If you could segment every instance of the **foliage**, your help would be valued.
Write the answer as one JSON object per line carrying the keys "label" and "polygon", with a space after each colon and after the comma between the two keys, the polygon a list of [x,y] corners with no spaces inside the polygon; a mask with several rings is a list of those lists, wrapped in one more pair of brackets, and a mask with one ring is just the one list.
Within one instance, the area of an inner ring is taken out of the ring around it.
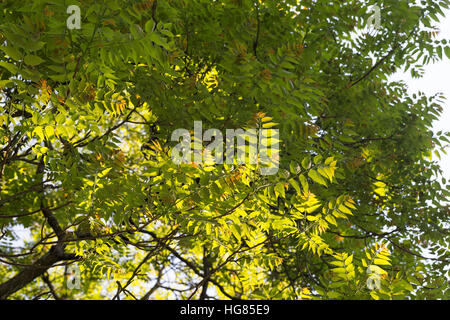
{"label": "foliage", "polygon": [[[450,55],[448,42],[436,40],[438,15],[450,4],[448,0],[424,0],[417,4],[404,0],[363,1],[261,0],[141,0],[61,0],[5,1],[0,1],[0,98],[0,229],[0,298],[92,299],[97,298],[160,299],[164,298],[297,299],[448,299],[448,188],[436,162],[450,134],[431,132],[432,123],[441,113],[442,96],[408,95],[406,84],[387,80],[397,70],[408,70],[418,78],[426,64]],[[246,164],[189,163],[177,165],[171,160],[171,132],[178,127],[192,130],[194,120],[202,120],[204,128],[278,128],[280,133],[279,172],[275,175],[261,176],[258,166]],[[81,8],[81,29],[68,29],[66,8],[73,3]],[[382,25],[377,30],[365,28],[371,4],[381,6]],[[80,289],[67,287],[72,266],[81,266]]]}

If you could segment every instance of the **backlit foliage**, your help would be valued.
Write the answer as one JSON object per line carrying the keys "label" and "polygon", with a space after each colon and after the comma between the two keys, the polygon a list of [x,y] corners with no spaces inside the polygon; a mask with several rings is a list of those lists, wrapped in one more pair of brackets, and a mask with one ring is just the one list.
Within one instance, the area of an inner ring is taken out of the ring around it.
{"label": "backlit foliage", "polygon": [[[408,95],[405,84],[386,80],[397,70],[407,70],[420,77],[423,65],[450,55],[446,41],[437,41],[434,25],[450,0],[424,0],[417,4],[406,0],[363,1],[231,0],[129,0],[31,1],[2,0],[0,10],[0,298],[85,299],[206,299],[399,299],[448,298],[448,265],[449,261],[447,187],[436,161],[450,134],[431,132],[432,123],[441,114],[443,101],[441,96]],[[173,164],[171,132],[179,127],[193,131],[194,120],[201,120],[204,129],[275,128],[280,131],[280,155],[272,155],[279,165],[277,175],[261,176],[259,164],[215,164],[210,157],[204,163]],[[66,8],[73,3],[81,8],[81,29],[68,30]],[[365,29],[369,7],[375,4],[381,6],[382,22],[380,29]],[[80,266],[80,288],[69,288],[74,264]]]}

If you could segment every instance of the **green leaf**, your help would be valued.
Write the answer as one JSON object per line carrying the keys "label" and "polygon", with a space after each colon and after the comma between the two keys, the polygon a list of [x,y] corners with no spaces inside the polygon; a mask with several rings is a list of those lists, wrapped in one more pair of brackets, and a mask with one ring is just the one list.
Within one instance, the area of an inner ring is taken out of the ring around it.
{"label": "green leaf", "polygon": [[151,19],[147,21],[145,25],[144,29],[146,33],[150,33],[152,32],[154,27],[155,27],[155,22]]}
{"label": "green leaf", "polygon": [[448,47],[444,47],[444,51],[448,59],[449,58],[450,60],[450,47],[446,46]]}
{"label": "green leaf", "polygon": [[241,230],[240,226],[239,226],[235,224],[231,224],[230,227],[231,230],[233,235],[235,236],[238,241],[241,241],[241,234],[242,230]]}
{"label": "green leaf", "polygon": [[310,159],[307,157],[306,157],[302,160],[301,164],[304,169],[308,170],[310,168],[311,164]]}
{"label": "green leaf", "polygon": [[36,55],[28,54],[30,55],[26,55],[24,59],[25,64],[33,66],[35,66],[40,64],[45,61],[44,60],[38,56]]}
{"label": "green leaf", "polygon": [[0,80],[0,88],[3,87],[8,87],[14,84],[14,82],[10,80]]}
{"label": "green leaf", "polygon": [[10,57],[15,60],[18,61],[22,59],[22,55],[19,50],[13,47],[9,46],[3,46],[1,47],[0,47],[3,52]]}
{"label": "green leaf", "polygon": [[1,66],[6,69],[12,74],[15,75],[18,71],[18,67],[15,65],[7,62],[1,61],[0,62],[0,66]]}
{"label": "green leaf", "polygon": [[299,185],[295,179],[291,178],[289,181],[292,186],[293,186],[297,193],[297,194],[301,194],[301,190],[299,186]]}

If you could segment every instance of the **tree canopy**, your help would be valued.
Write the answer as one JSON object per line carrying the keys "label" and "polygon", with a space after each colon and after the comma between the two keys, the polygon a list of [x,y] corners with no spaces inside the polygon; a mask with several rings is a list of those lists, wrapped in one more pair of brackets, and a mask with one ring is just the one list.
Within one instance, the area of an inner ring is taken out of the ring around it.
{"label": "tree canopy", "polygon": [[[27,2],[2,0],[0,10],[0,299],[361,299],[448,299],[449,226],[448,187],[437,161],[449,141],[450,133],[432,131],[432,124],[443,111],[444,96],[408,95],[406,83],[390,81],[389,76],[398,71],[409,71],[415,78],[423,75],[423,66],[450,56],[450,44],[438,38],[437,22],[450,0],[358,0],[338,1],[306,0],[31,0]],[[203,129],[273,128],[278,130],[279,154],[273,157],[278,167],[276,174],[262,175],[260,166],[248,163],[174,162],[170,154],[177,142],[170,139],[174,129],[184,128],[193,133],[194,121],[202,121]],[[380,8],[380,25],[366,25],[373,16],[372,5]]]}

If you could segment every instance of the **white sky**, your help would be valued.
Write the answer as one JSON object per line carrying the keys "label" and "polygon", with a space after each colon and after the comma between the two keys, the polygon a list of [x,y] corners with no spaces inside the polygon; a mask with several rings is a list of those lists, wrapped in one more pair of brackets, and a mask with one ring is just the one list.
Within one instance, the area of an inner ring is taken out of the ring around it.
{"label": "white sky", "polygon": [[[425,67],[425,73],[423,77],[424,78],[416,79],[411,78],[409,71],[406,73],[397,73],[390,79],[395,80],[404,80],[408,86],[411,93],[421,91],[429,96],[438,93],[443,93],[447,100],[443,106],[444,111],[439,121],[435,121],[433,127],[433,132],[444,131],[442,132],[450,131],[450,61],[443,53],[443,60]],[[450,40],[450,10],[444,11],[446,18],[441,18],[439,39],[445,39]],[[447,148],[448,155],[441,154],[441,159],[440,161],[441,167],[444,171],[444,176],[448,181],[450,178],[450,149]],[[432,158],[438,160],[434,153]]]}

